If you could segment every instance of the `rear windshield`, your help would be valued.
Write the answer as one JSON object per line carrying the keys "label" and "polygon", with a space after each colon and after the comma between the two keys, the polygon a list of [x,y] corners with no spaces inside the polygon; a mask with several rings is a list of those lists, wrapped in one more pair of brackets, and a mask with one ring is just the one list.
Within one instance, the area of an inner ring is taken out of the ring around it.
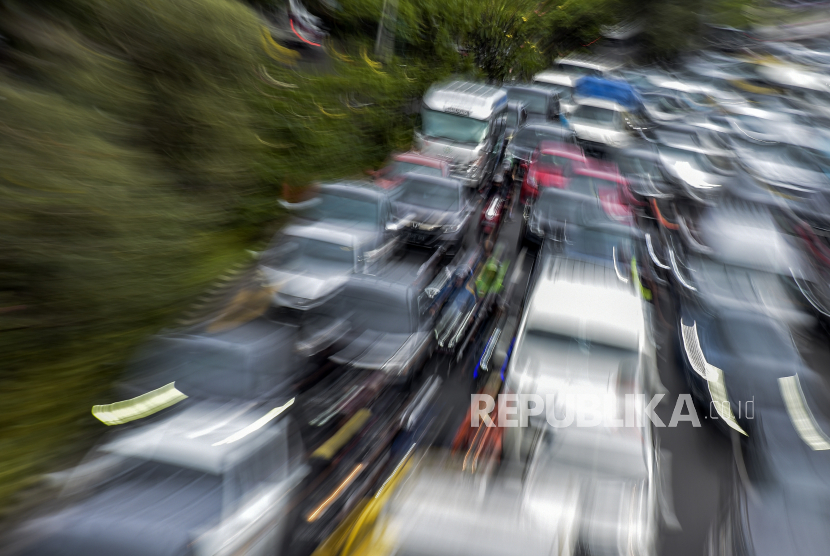
{"label": "rear windshield", "polygon": [[547,114],[547,95],[542,92],[537,92],[524,90],[510,89],[507,93],[509,101],[519,101],[523,103],[527,112],[537,114]]}
{"label": "rear windshield", "polygon": [[407,162],[395,162],[391,167],[390,172],[383,177],[394,178],[409,173],[415,173],[421,175],[425,175],[437,177],[442,177],[442,169],[429,166],[416,164]]}
{"label": "rear windshield", "polygon": [[558,128],[549,129],[532,127],[530,128],[525,128],[519,131],[514,138],[513,143],[523,148],[528,148],[535,149],[542,141],[555,141],[560,142],[569,138],[571,133],[566,128],[556,129]]}

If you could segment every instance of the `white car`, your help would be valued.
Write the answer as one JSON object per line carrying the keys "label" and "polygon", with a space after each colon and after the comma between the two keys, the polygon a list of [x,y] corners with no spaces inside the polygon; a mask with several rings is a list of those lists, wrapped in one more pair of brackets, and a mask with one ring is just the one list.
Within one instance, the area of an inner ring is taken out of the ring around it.
{"label": "white car", "polygon": [[[618,414],[626,394],[650,394],[664,391],[657,371],[655,346],[652,333],[650,308],[630,279],[611,261],[605,265],[552,256],[542,261],[540,271],[519,326],[514,351],[509,363],[505,381],[505,392],[516,394],[532,394],[557,397],[557,403],[570,395],[586,394],[607,400],[608,417]],[[546,427],[546,414],[529,416],[530,427],[508,428],[504,444],[509,453],[520,458],[527,454],[534,434],[533,429]],[[519,407],[519,420],[527,409]]]}

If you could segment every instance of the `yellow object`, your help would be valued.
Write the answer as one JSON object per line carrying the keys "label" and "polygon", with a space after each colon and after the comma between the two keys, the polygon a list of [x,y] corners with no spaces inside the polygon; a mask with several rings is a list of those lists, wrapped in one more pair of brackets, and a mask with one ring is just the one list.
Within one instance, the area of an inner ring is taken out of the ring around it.
{"label": "yellow object", "polygon": [[324,110],[322,106],[321,106],[315,102],[315,106],[320,110],[320,112],[329,117],[336,118],[342,118],[348,116],[345,114],[331,113]]}
{"label": "yellow object", "polygon": [[643,286],[640,280],[636,262],[636,257],[632,257],[631,264],[631,271],[633,280],[639,289],[644,299],[648,301],[652,301],[652,292],[648,289]]}
{"label": "yellow object", "polygon": [[371,412],[365,408],[358,411],[348,422],[320,447],[312,453],[311,457],[321,459],[330,460],[349,440],[355,436],[371,416]]}
{"label": "yellow object", "polygon": [[177,390],[174,381],[164,386],[131,399],[106,405],[95,405],[92,409],[93,416],[108,426],[123,424],[146,417],[173,405],[189,397]]}
{"label": "yellow object", "polygon": [[282,63],[289,65],[294,65],[301,57],[299,53],[290,49],[284,47],[275,42],[270,32],[267,28],[263,27],[261,29],[261,36],[264,49],[269,56]]}
{"label": "yellow object", "polygon": [[387,480],[370,500],[362,500],[334,532],[319,546],[312,556],[385,556],[391,553],[392,547],[386,534],[385,527],[377,525],[382,511],[389,499],[396,490],[404,477],[408,475],[412,467],[411,455],[407,455],[399,464]]}
{"label": "yellow object", "polygon": [[361,57],[370,67],[372,69],[377,73],[381,74],[385,73],[380,71],[381,66],[383,65],[379,62],[372,61],[367,54],[366,48],[365,47],[361,49]]}

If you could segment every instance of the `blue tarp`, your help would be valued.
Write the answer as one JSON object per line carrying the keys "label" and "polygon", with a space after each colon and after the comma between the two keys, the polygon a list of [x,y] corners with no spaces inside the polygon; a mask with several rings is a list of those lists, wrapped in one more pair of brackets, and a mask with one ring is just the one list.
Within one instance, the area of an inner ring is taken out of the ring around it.
{"label": "blue tarp", "polygon": [[598,98],[615,102],[628,109],[636,108],[642,106],[642,101],[638,93],[631,85],[624,81],[612,80],[596,77],[586,76],[577,81],[575,87],[575,95],[581,97]]}

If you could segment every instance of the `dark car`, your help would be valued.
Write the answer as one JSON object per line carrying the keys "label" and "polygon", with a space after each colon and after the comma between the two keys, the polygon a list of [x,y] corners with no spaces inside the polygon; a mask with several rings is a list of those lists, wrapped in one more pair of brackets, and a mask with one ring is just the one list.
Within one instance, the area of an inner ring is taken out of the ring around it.
{"label": "dark car", "polygon": [[558,92],[549,88],[541,87],[533,85],[515,85],[506,87],[508,101],[519,102],[523,103],[528,116],[528,121],[532,123],[545,123],[559,120],[560,111],[559,96]]}
{"label": "dark car", "polygon": [[782,231],[772,212],[766,208],[724,199],[719,206],[708,208],[694,219],[683,217],[677,219],[678,233],[669,237],[668,258],[681,305],[698,306],[712,311],[727,310],[751,312],[769,316],[797,327],[809,327],[816,321],[811,309],[799,289],[795,277],[811,278],[809,265],[794,239]]}
{"label": "dark car", "polygon": [[680,311],[677,340],[680,347],[678,352],[690,392],[704,414],[725,432],[730,428],[752,434],[751,429],[755,424],[755,414],[779,399],[777,379],[797,373],[811,375],[798,352],[788,329],[775,319],[752,312],[728,311],[711,312],[684,306]]}
{"label": "dark car", "polygon": [[825,385],[813,377],[793,372],[790,376],[782,377],[770,389],[778,388],[778,401],[758,409],[752,434],[742,441],[736,466],[740,472],[733,478],[731,491],[714,521],[705,547],[707,556],[775,556],[779,554],[798,556],[817,556],[825,554],[830,543],[830,530],[827,526],[830,513],[830,421],[827,417],[828,398]]}
{"label": "dark car", "polygon": [[475,208],[470,188],[466,188],[457,180],[412,174],[408,174],[403,181],[392,193],[393,211],[396,218],[396,227],[400,239],[406,243],[431,248],[443,247],[451,254],[456,253],[461,246],[470,226],[474,224],[471,216]]}
{"label": "dark car", "polygon": [[165,419],[117,433],[102,444],[82,465],[76,468],[65,485],[63,507],[23,525],[9,552],[20,555],[55,556],[83,554],[117,554],[127,556],[179,556],[187,554],[221,554],[240,553],[263,556],[281,553],[288,496],[305,474],[303,447],[287,413],[294,400],[280,405],[211,403],[202,401]]}
{"label": "dark car", "polygon": [[549,124],[528,124],[517,132],[504,153],[505,166],[512,181],[521,181],[534,153],[542,142],[549,141],[564,143],[575,143],[572,132],[568,128],[556,123]]}
{"label": "dark car", "polygon": [[294,350],[298,338],[295,327],[272,320],[266,315],[243,323],[188,332],[174,333],[155,337],[142,348],[129,366],[117,391],[126,399],[153,391],[175,381],[178,390],[193,399],[254,400],[272,400],[290,397],[294,383],[302,379],[308,368],[306,360]]}
{"label": "dark car", "polygon": [[505,145],[509,144],[518,130],[525,126],[528,120],[528,113],[523,102],[517,101],[509,101],[508,104],[506,117],[505,138]]}

